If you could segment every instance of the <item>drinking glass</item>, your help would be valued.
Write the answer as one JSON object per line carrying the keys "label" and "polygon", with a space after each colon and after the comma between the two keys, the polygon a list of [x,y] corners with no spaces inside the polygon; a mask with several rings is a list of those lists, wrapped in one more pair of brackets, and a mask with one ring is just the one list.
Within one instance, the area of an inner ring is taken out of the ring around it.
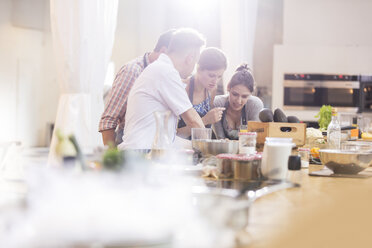
{"label": "drinking glass", "polygon": [[212,129],[210,128],[192,128],[191,130],[191,134],[192,140],[210,140],[212,136]]}
{"label": "drinking glass", "polygon": [[205,141],[211,140],[212,134],[212,129],[210,128],[192,128],[191,130],[192,144],[192,148],[197,150],[201,150],[201,149],[205,144],[206,143]]}

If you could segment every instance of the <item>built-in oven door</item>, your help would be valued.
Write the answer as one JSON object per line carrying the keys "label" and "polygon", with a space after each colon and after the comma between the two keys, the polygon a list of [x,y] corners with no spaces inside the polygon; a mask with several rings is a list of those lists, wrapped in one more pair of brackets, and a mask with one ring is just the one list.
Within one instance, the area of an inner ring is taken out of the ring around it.
{"label": "built-in oven door", "polygon": [[[366,81],[368,82],[361,82],[360,91],[360,97],[359,99],[360,103],[359,112],[372,112],[372,81]],[[372,78],[370,79],[371,80],[372,80]]]}
{"label": "built-in oven door", "polygon": [[330,105],[336,107],[352,107],[357,108],[359,105],[359,91],[360,83],[356,81],[343,81],[345,82],[337,81],[321,81],[321,100],[322,104]]}
{"label": "built-in oven door", "polygon": [[288,80],[284,82],[284,106],[294,106],[313,107],[317,107],[322,106],[322,101],[321,103],[322,95],[322,91],[320,81],[306,81],[296,80],[294,81]]}

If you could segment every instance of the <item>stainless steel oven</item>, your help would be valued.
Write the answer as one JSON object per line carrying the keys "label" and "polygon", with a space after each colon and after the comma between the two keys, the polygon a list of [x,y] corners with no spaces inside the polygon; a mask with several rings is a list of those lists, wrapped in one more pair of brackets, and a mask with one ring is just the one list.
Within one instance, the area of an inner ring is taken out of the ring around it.
{"label": "stainless steel oven", "polygon": [[361,76],[360,77],[360,94],[359,103],[360,101],[359,113],[366,112],[372,112],[372,75],[363,75]]}
{"label": "stainless steel oven", "polygon": [[284,98],[283,107],[289,109],[308,109],[317,108],[317,109],[323,105],[331,105],[335,107],[357,111],[359,104],[359,89],[360,87],[359,76],[355,75],[333,74],[284,74]]}

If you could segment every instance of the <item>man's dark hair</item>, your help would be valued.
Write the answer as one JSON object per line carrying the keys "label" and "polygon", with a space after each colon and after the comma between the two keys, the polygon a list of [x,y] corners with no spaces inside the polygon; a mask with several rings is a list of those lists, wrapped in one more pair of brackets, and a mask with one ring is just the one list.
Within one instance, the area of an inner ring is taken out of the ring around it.
{"label": "man's dark hair", "polygon": [[159,38],[155,48],[154,49],[155,52],[159,52],[160,51],[162,47],[164,47],[168,48],[168,46],[171,40],[173,33],[177,30],[175,29],[171,29],[161,34]]}

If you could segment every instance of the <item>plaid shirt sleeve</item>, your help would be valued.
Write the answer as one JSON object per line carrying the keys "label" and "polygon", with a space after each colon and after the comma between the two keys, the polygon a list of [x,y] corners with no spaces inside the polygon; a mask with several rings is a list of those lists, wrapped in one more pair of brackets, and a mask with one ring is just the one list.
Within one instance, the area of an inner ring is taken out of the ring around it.
{"label": "plaid shirt sleeve", "polygon": [[138,63],[134,63],[123,66],[116,76],[111,90],[109,99],[106,107],[101,117],[99,125],[99,132],[111,129],[115,129],[118,124],[123,125],[126,111],[127,107],[127,102],[130,91],[135,81],[142,71],[143,69]]}

